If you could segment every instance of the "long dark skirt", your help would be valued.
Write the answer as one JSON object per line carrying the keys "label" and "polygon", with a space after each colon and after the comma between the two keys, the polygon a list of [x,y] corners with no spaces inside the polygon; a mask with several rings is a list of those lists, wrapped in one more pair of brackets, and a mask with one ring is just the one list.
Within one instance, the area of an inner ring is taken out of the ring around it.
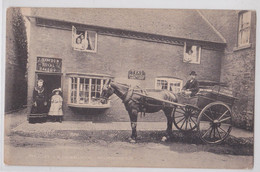
{"label": "long dark skirt", "polygon": [[48,111],[47,104],[45,107],[44,102],[46,101],[42,100],[38,100],[36,101],[37,105],[38,106],[34,106],[33,104],[31,111],[31,114],[36,114],[47,113]]}

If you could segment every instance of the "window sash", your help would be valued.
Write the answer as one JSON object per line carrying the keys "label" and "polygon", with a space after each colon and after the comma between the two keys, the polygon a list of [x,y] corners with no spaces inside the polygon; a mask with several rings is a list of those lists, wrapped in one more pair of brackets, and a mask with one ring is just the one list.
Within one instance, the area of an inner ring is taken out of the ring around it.
{"label": "window sash", "polygon": [[[81,31],[77,31],[76,27],[72,26],[72,46],[74,50],[78,51],[91,52],[96,53],[97,51],[97,33],[98,32],[89,30]],[[84,39],[82,40],[83,39],[78,38],[81,34],[84,35]],[[82,41],[80,42],[82,43],[77,43],[77,38]],[[79,33],[80,32],[82,33]]]}
{"label": "window sash", "polygon": [[[200,64],[201,52],[201,46],[195,45],[188,45],[185,41],[184,48],[183,62],[187,63]],[[189,53],[188,55],[187,48],[192,48],[190,49],[194,52],[190,55]]]}
{"label": "window sash", "polygon": [[101,78],[97,78],[81,77],[70,77],[69,80],[69,85],[70,83],[69,90],[69,103],[76,104],[95,104],[99,103],[96,98],[99,98],[101,94],[102,89],[101,89],[106,80]]}
{"label": "window sash", "polygon": [[238,41],[238,46],[241,46],[246,45],[250,43],[250,36],[251,20],[251,12],[242,12],[244,13],[240,13],[239,20],[239,24]]}
{"label": "window sash", "polygon": [[183,82],[181,79],[165,78],[156,78],[155,81],[155,88],[158,89],[165,89],[173,92],[176,93],[180,92],[182,88]]}

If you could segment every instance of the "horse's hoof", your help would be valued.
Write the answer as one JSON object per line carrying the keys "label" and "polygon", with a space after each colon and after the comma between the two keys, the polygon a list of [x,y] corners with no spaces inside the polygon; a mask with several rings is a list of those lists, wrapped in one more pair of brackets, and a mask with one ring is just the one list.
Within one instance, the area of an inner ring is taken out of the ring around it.
{"label": "horse's hoof", "polygon": [[131,138],[130,141],[130,143],[136,143],[136,140],[135,140]]}
{"label": "horse's hoof", "polygon": [[161,140],[163,142],[167,141],[167,137],[165,136],[163,136]]}

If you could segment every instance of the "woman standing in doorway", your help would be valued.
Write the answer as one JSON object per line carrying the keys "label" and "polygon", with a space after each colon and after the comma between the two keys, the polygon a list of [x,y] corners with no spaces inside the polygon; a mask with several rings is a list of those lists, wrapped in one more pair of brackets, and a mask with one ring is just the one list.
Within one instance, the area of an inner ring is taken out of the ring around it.
{"label": "woman standing in doorway", "polygon": [[43,86],[44,81],[41,79],[40,78],[37,82],[37,86],[34,88],[33,95],[33,105],[31,110],[31,114],[38,114],[47,113],[47,97],[45,88]]}

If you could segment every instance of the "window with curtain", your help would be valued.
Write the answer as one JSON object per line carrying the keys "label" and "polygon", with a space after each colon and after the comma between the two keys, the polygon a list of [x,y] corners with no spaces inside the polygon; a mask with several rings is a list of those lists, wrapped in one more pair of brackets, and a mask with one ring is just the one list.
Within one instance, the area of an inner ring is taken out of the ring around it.
{"label": "window with curtain", "polygon": [[188,63],[200,64],[201,48],[201,46],[196,45],[192,45],[185,43],[184,46],[184,53],[183,62]]}
{"label": "window with curtain", "polygon": [[81,31],[77,30],[76,27],[72,26],[72,46],[74,50],[79,51],[92,52],[96,52],[97,50],[97,33],[94,31],[87,30]]}

